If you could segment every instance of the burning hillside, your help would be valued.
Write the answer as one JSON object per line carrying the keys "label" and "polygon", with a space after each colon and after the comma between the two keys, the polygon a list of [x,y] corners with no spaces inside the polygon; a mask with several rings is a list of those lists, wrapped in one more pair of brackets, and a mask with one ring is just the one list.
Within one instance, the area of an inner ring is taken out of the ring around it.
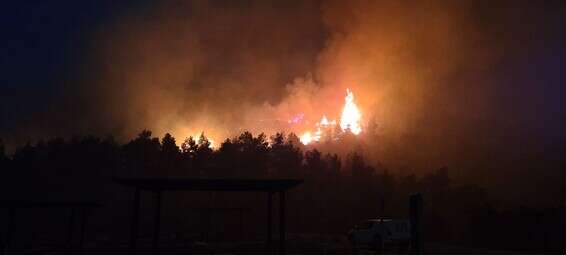
{"label": "burning hillside", "polygon": [[333,138],[336,136],[336,132],[350,132],[355,135],[359,135],[362,131],[361,124],[361,119],[362,115],[357,105],[355,104],[353,92],[348,89],[346,94],[345,101],[340,118],[339,129],[336,128],[337,123],[336,120],[329,121],[327,117],[323,113],[321,120],[316,123],[316,131],[305,131],[300,137],[301,142],[306,145],[311,143],[320,141],[323,136]]}
{"label": "burning hillside", "polygon": [[[257,122],[260,130],[267,130],[275,132],[281,132],[283,131],[298,134],[300,134],[299,139],[302,144],[307,145],[312,145],[320,141],[337,140],[342,134],[349,133],[357,136],[362,133],[362,126],[361,122],[362,114],[355,101],[353,92],[347,88],[343,106],[341,110],[336,112],[340,112],[339,118],[335,118],[329,119],[327,114],[323,113],[319,121],[313,124],[309,119],[313,118],[304,112],[300,112],[293,115],[284,122],[281,118],[269,119],[262,119]],[[203,130],[199,132],[193,131],[196,134],[189,137],[187,141],[191,140],[197,143],[205,138],[211,147],[220,146],[215,141],[224,139],[221,137],[215,136],[211,136],[210,130]],[[266,124],[268,122],[272,124]]]}

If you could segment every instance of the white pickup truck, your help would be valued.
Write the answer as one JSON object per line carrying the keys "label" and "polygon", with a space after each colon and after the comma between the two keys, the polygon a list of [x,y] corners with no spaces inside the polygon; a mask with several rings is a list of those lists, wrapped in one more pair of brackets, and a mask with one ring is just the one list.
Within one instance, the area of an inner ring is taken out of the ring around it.
{"label": "white pickup truck", "polygon": [[411,237],[410,230],[410,224],[409,220],[399,219],[383,219],[369,219],[357,225],[349,231],[348,236],[353,245],[357,247],[360,245],[368,245],[377,250],[381,250],[385,246],[396,246],[402,249],[409,249]]}

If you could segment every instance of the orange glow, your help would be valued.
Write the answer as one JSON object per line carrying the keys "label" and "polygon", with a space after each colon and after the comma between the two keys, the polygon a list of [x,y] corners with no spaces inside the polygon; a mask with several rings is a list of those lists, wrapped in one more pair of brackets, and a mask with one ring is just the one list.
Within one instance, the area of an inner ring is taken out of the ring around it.
{"label": "orange glow", "polygon": [[314,140],[312,134],[308,131],[306,132],[302,135],[300,136],[300,140],[304,145],[308,145],[310,143]]}
{"label": "orange glow", "polygon": [[329,125],[329,122],[326,116],[324,114],[320,122],[318,123],[323,126]]}
{"label": "orange glow", "polygon": [[345,104],[342,113],[340,121],[340,126],[344,132],[349,129],[352,133],[356,135],[360,134],[362,130],[360,123],[362,115],[360,111],[354,101],[354,96],[352,92],[347,88],[347,95],[345,99]]}
{"label": "orange glow", "polygon": [[[204,134],[209,143],[209,147],[213,149],[217,148],[216,147],[216,145],[213,139],[212,139],[208,136],[205,134]],[[201,134],[196,134],[191,136],[195,142],[199,143],[200,142]]]}
{"label": "orange glow", "polygon": [[[361,120],[362,114],[358,107],[354,101],[354,96],[352,92],[347,88],[347,94],[345,98],[345,103],[342,112],[340,120],[340,126],[343,132],[347,132],[348,131],[356,135],[360,134],[362,131],[361,124]],[[329,121],[325,114],[323,115],[320,122],[316,123],[316,130],[313,135],[312,131],[307,131],[300,136],[300,141],[306,145],[316,141],[320,141],[321,138],[324,132],[328,132],[330,126],[333,126],[337,124],[336,120]]]}

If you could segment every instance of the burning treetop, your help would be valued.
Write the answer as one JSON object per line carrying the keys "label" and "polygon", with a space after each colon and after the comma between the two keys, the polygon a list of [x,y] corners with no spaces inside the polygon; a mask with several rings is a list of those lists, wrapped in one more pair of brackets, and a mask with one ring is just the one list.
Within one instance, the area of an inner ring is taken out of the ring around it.
{"label": "burning treetop", "polygon": [[[354,101],[354,96],[352,92],[347,88],[347,94],[345,98],[345,102],[340,119],[340,127],[343,132],[350,132],[355,135],[359,135],[362,131],[361,124],[361,120],[362,114],[357,106]],[[316,128],[317,128],[315,132],[307,131],[303,133],[300,137],[301,142],[306,145],[314,141],[320,141],[322,135],[336,125],[336,120],[329,121],[325,114],[323,115],[320,122],[316,123]]]}

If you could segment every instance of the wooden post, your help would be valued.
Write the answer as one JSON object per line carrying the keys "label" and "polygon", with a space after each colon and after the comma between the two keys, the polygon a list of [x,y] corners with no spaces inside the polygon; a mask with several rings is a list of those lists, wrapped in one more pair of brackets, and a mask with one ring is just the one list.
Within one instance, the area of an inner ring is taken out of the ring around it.
{"label": "wooden post", "polygon": [[423,203],[423,199],[422,194],[418,193],[410,196],[410,210],[411,232],[411,244],[412,248],[411,254],[416,255],[423,255],[423,246],[422,225]]}
{"label": "wooden post", "polygon": [[69,225],[67,241],[67,254],[72,254],[72,247],[73,235],[75,212],[75,208],[73,207],[71,207],[69,222]]}
{"label": "wooden post", "polygon": [[156,191],[156,207],[154,223],[154,230],[152,247],[152,251],[154,255],[159,254],[159,244],[158,246],[160,227],[161,210],[162,200],[162,192],[163,191],[160,190]]}
{"label": "wooden post", "polygon": [[79,250],[79,254],[83,255],[82,254],[84,253],[83,245],[84,246],[85,231],[87,219],[87,208],[82,208],[81,211],[81,220],[80,231]]}
{"label": "wooden post", "polygon": [[10,254],[12,236],[15,229],[15,207],[10,207],[8,213],[8,225],[6,235],[1,252],[2,252],[2,255],[6,254]]}
{"label": "wooden post", "polygon": [[272,254],[272,201],[273,193],[268,191],[267,196],[267,254]]}
{"label": "wooden post", "polygon": [[134,203],[132,215],[131,233],[130,240],[129,254],[131,255],[135,255],[136,253],[136,244],[138,233],[138,221],[139,217],[140,197],[140,191],[137,187],[135,190],[134,197]]}
{"label": "wooden post", "polygon": [[240,239],[241,237],[240,241],[245,241],[244,230],[244,209],[242,208],[239,209],[240,223],[239,225]]}
{"label": "wooden post", "polygon": [[280,224],[279,228],[280,232],[280,255],[284,255],[286,254],[285,245],[286,232],[285,211],[285,192],[281,190],[280,195]]}

